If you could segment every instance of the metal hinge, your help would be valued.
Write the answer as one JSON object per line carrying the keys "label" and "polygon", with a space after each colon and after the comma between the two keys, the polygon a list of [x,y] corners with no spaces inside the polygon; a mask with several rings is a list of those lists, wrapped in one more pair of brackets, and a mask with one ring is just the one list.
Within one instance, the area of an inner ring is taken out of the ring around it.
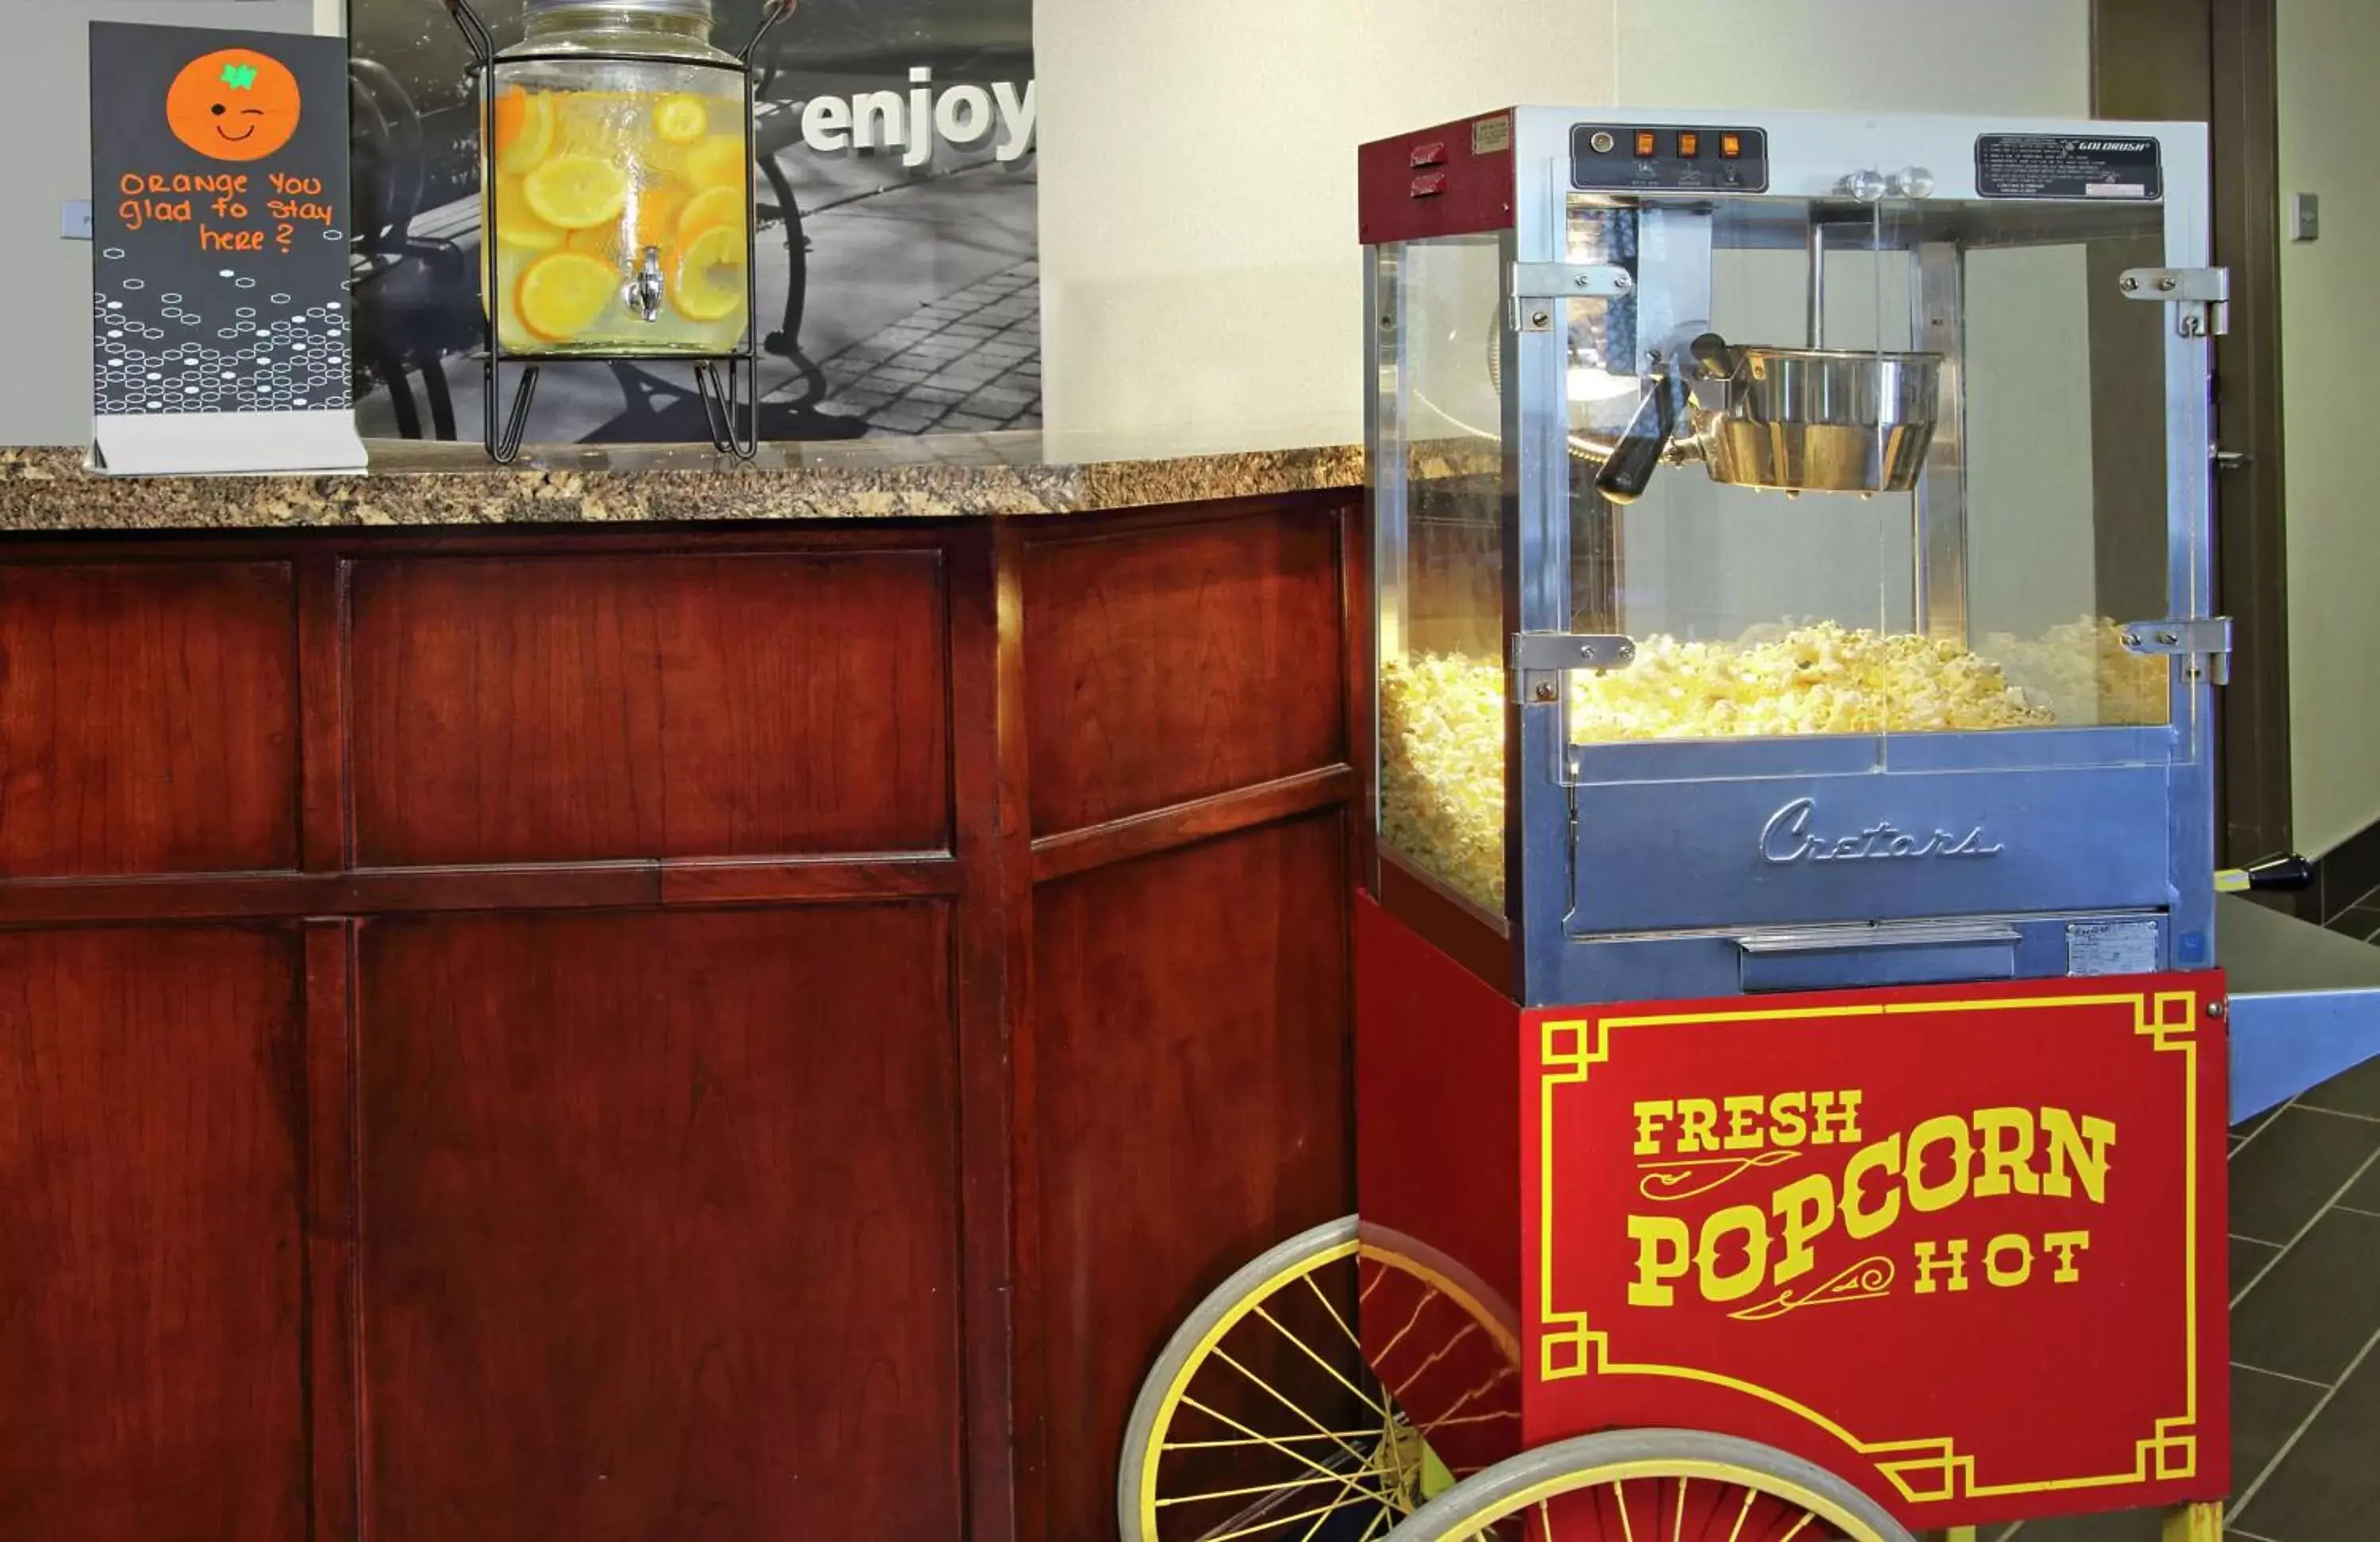
{"label": "metal hinge", "polygon": [[1510,321],[1516,331],[1545,332],[1553,330],[1556,312],[1552,301],[1577,298],[1618,298],[1633,292],[1634,278],[1625,268],[1616,264],[1513,263],[1510,301]]}
{"label": "metal hinge", "polygon": [[2120,639],[2127,651],[2144,656],[2183,656],[2196,662],[2203,660],[2207,676],[2217,686],[2229,684],[2229,660],[2233,644],[2233,623],[2228,616],[2188,620],[2161,620],[2128,624],[2121,628]]}
{"label": "metal hinge", "polygon": [[1561,677],[1565,672],[1583,669],[1602,670],[1624,668],[1633,663],[1637,650],[1633,639],[1625,636],[1558,633],[1521,633],[1512,638],[1511,658],[1516,702],[1526,706],[1557,703],[1561,700]]}
{"label": "metal hinge", "polygon": [[2228,270],[2221,267],[2200,268],[2142,268],[2126,270],[2119,277],[2119,287],[2127,297],[2140,301],[2173,304],[2177,309],[2177,329],[2180,336],[2196,339],[2228,334]]}

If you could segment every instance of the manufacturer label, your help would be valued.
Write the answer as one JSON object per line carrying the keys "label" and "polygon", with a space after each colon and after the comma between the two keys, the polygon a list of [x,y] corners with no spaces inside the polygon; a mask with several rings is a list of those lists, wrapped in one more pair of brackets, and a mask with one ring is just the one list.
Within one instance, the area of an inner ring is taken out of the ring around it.
{"label": "manufacturer label", "polygon": [[1977,194],[1985,199],[2158,200],[2163,195],[2160,146],[2155,139],[2003,134],[1980,136],[1975,146]]}
{"label": "manufacturer label", "polygon": [[1472,152],[1475,155],[1484,155],[1510,150],[1512,143],[1512,119],[1508,114],[1475,122],[1472,127]]}
{"label": "manufacturer label", "polygon": [[2162,967],[2156,922],[2140,921],[2071,922],[2067,929],[2068,974],[2071,978],[2152,974]]}

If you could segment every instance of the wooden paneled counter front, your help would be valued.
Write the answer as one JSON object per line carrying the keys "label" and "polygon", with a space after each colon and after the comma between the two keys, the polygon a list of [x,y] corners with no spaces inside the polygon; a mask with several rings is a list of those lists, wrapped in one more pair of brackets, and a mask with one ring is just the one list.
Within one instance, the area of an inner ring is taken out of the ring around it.
{"label": "wooden paneled counter front", "polygon": [[1196,1296],[1263,1245],[1351,1208],[1347,977],[1355,457],[1341,452],[1073,466],[982,445],[978,455],[698,468],[454,468],[333,481],[109,482],[48,453],[0,452],[0,1542],[823,1542],[829,1538],[1087,1542],[1112,1536],[1113,1456],[1138,1377]]}

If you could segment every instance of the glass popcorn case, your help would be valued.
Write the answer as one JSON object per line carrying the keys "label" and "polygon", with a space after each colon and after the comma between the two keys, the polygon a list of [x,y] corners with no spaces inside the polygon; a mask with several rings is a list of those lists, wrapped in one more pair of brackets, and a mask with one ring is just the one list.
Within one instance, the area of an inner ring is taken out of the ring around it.
{"label": "glass popcorn case", "polygon": [[2209,265],[2204,134],[2196,126],[1523,109],[1386,140],[1363,151],[1377,663],[1374,895],[1530,1005],[2198,967],[2213,962],[2209,693],[2225,674],[2228,625],[2209,613],[2210,336],[2224,324],[2222,274]]}

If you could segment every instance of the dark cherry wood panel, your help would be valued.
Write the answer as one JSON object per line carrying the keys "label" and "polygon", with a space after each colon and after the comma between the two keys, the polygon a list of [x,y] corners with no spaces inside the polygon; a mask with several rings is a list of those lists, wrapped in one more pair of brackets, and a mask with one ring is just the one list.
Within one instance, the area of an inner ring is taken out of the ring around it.
{"label": "dark cherry wood panel", "polygon": [[287,565],[188,563],[0,565],[0,873],[21,876],[183,872],[295,866],[298,782],[293,583]]}
{"label": "dark cherry wood panel", "polygon": [[370,1397],[367,1526],[375,1542],[707,1542],[735,1537],[962,1536],[954,1054],[948,907],[924,901],[836,909],[380,920],[363,924],[359,975],[363,1318]]}
{"label": "dark cherry wood panel", "polygon": [[1069,519],[647,529],[368,531],[0,542],[0,1542],[715,1542],[778,1536],[1083,1542],[1109,1536],[1116,1439],[1148,1357],[1196,1297],[1256,1250],[1351,1207],[1346,910],[1354,790],[1343,688],[1365,641],[1342,620],[1358,557],[1344,494],[1314,494]]}
{"label": "dark cherry wood panel", "polygon": [[1037,896],[1030,1037],[1036,1070],[1032,1119],[1038,1147],[1038,1257],[1046,1425],[1050,1538],[1112,1536],[1114,1468],[1125,1420],[1149,1361],[1198,1297],[1266,1246],[1354,1208],[1343,814],[1333,811],[1045,884]]}
{"label": "dark cherry wood panel", "polygon": [[293,931],[132,929],[0,935],[0,1540],[20,1542],[303,1542],[308,1536],[309,1456],[306,1434],[303,1107],[301,948]]}
{"label": "dark cherry wood panel", "polygon": [[946,849],[950,817],[945,603],[939,554],[903,551],[827,554],[386,560],[358,564],[351,576],[353,748],[357,860],[371,866]]}
{"label": "dark cherry wood panel", "polygon": [[1042,536],[1028,549],[1023,583],[1025,672],[1034,833],[1047,836],[1345,761],[1341,580],[1336,511],[1317,504],[1235,512],[1234,516],[1103,535]]}

